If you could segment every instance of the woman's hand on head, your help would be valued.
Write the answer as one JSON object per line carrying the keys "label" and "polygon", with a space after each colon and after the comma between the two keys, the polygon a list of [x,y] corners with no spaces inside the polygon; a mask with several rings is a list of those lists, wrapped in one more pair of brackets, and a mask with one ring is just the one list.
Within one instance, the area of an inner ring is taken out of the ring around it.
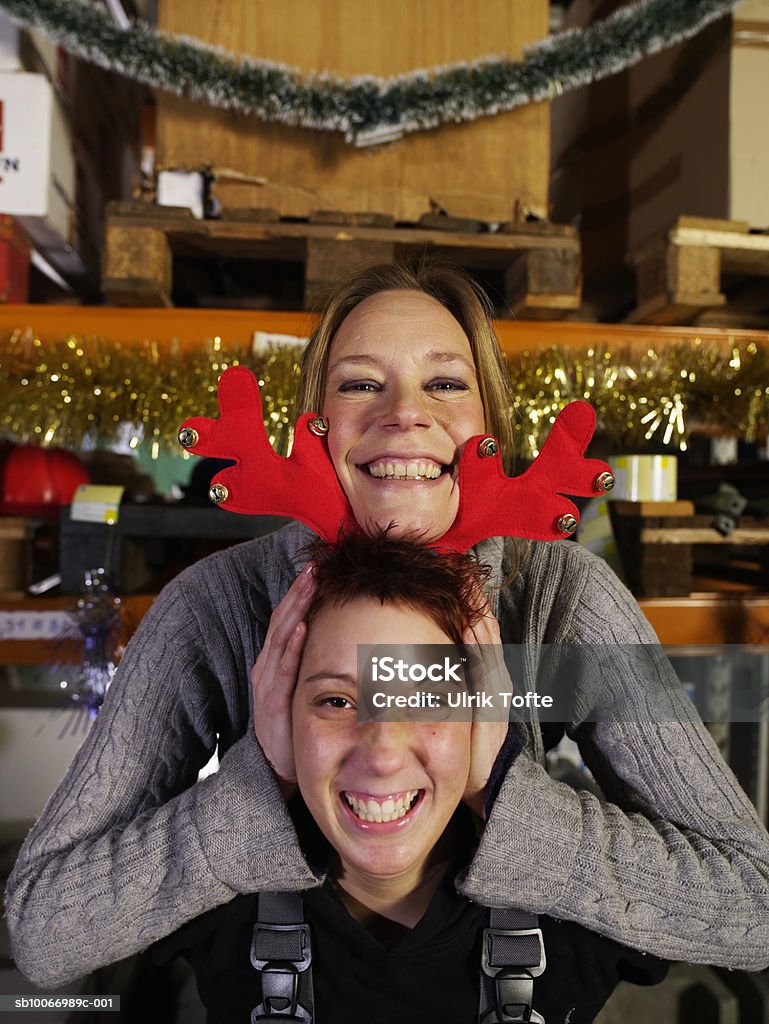
{"label": "woman's hand on head", "polygon": [[481,647],[484,666],[482,677],[484,692],[492,695],[493,709],[480,709],[475,711],[471,735],[471,760],[468,780],[463,800],[478,817],[485,819],[485,810],[488,782],[495,762],[508,731],[508,721],[504,706],[499,694],[504,691],[511,692],[513,688],[504,661],[501,638],[498,624],[487,603],[485,612],[479,623],[464,633],[463,642],[470,648]]}
{"label": "woman's hand on head", "polygon": [[313,594],[312,566],[308,565],[290,587],[286,595],[273,612],[263,646],[251,673],[254,729],[258,741],[277,779],[286,800],[296,792],[296,774],[293,751],[291,706],[307,632],[306,617]]}

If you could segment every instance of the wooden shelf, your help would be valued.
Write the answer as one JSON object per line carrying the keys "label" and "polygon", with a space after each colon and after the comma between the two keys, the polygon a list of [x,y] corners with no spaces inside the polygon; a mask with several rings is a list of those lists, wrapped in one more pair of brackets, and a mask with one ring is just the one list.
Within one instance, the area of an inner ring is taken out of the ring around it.
{"label": "wooden shelf", "polygon": [[[640,599],[639,605],[664,645],[678,645],[769,643],[769,594],[725,593],[693,594],[689,597]],[[0,664],[38,664],[63,659],[60,641],[0,640]],[[54,598],[31,598],[20,601],[0,601],[0,616],[6,611],[60,611],[73,608],[76,598],[70,596]],[[141,594],[123,598],[127,633],[136,627],[154,600],[153,595]]]}
{"label": "wooden shelf", "polygon": [[726,593],[694,593],[687,597],[639,599],[639,605],[664,645],[680,645],[769,643],[769,594],[750,595],[730,592]]}
{"label": "wooden shelf", "polygon": [[[27,305],[1,305],[0,310],[0,343],[16,329],[30,327],[44,342],[68,335],[98,337],[126,344],[139,344],[148,339],[163,345],[176,343],[183,349],[220,335],[225,345],[248,345],[256,331],[308,336],[317,318],[307,312],[274,312],[237,310],[132,308]],[[498,320],[496,326],[503,348],[511,356],[552,346],[579,348],[599,344],[609,347],[654,348],[677,342],[694,344],[697,340],[730,348],[736,343],[752,341],[761,345],[769,345],[769,332],[679,327],[609,325],[577,322],[536,322]]]}

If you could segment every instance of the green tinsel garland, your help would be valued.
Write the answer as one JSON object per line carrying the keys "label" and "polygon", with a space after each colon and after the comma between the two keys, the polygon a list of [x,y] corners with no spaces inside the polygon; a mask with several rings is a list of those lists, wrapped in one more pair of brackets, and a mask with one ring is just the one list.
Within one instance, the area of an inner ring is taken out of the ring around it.
{"label": "green tinsel garland", "polygon": [[94,64],[120,73],[145,84],[263,120],[327,131],[344,132],[347,140],[363,145],[452,122],[470,121],[553,96],[617,73],[645,57],[692,35],[733,8],[738,0],[638,0],[586,29],[563,32],[529,47],[522,61],[491,57],[430,71],[421,70],[383,80],[370,76],[343,80],[329,73],[304,77],[295,70],[267,60],[242,60],[195,40],[162,33],[139,21],[127,30],[119,28],[104,9],[85,0],[0,0],[0,6],[18,23],[38,28],[71,52]]}

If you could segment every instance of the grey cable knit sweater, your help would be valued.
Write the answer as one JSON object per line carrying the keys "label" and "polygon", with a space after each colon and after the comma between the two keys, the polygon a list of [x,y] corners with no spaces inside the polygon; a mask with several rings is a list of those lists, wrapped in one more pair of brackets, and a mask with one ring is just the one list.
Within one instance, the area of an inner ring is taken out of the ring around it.
{"label": "grey cable knit sweater", "polygon": [[[160,594],[129,645],[96,724],[25,842],[7,888],[7,911],[14,957],[22,972],[39,985],[54,986],[142,949],[190,919],[246,891],[309,888],[319,883],[302,856],[289,815],[251,728],[249,675],[274,608],[298,572],[292,558],[312,535],[295,524],[277,533],[218,553],[182,573]],[[625,944],[668,958],[757,970],[769,965],[769,836],[703,727],[682,707],[691,721],[656,725],[571,722],[569,729],[607,797],[605,802],[550,779],[541,763],[541,741],[536,728],[505,778],[460,891],[480,903],[514,906],[579,922]],[[632,598],[602,562],[573,543],[528,544],[516,579],[493,595],[504,642],[597,644],[653,642],[655,638]],[[502,578],[502,543],[492,539],[475,550]],[[218,744],[222,756],[219,772],[198,783],[196,775]],[[623,700],[642,700],[643,680],[624,681]]]}

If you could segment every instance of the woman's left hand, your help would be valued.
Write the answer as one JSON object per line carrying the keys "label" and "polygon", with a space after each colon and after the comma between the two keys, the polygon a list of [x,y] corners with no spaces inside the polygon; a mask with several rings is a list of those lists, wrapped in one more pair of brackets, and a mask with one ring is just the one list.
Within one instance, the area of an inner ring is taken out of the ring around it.
{"label": "woman's left hand", "polygon": [[469,776],[463,800],[478,817],[485,820],[485,808],[488,783],[492,768],[506,737],[508,729],[508,716],[500,696],[501,692],[512,692],[513,688],[504,661],[501,638],[498,623],[487,604],[484,616],[473,628],[466,631],[462,640],[469,648],[480,647],[485,669],[483,676],[484,692],[492,695],[493,709],[477,709],[474,715],[471,737],[471,760]]}

